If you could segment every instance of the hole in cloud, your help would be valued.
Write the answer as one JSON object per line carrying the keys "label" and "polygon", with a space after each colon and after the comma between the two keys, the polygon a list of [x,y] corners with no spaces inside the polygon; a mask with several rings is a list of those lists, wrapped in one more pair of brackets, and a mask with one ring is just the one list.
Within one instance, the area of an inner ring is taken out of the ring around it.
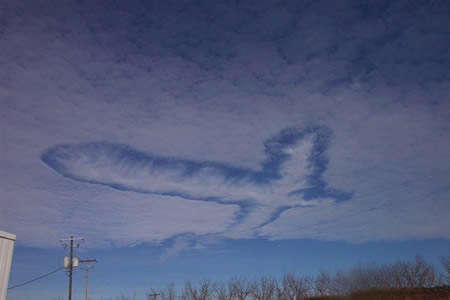
{"label": "hole in cloud", "polygon": [[56,145],[46,150],[42,155],[41,160],[61,175],[77,181],[108,186],[115,189],[140,193],[176,196],[189,200],[206,201],[230,205],[239,205],[240,211],[235,216],[235,223],[242,223],[255,207],[265,207],[269,211],[261,223],[266,224],[278,218],[281,212],[289,208],[315,205],[320,198],[334,199],[338,202],[349,199],[351,194],[328,188],[321,175],[326,170],[327,160],[325,154],[331,134],[327,128],[319,127],[312,127],[301,131],[294,128],[287,128],[264,143],[266,157],[259,170],[243,168],[216,161],[196,161],[164,156],[140,151],[127,145],[102,141],[77,144],[68,144]]}

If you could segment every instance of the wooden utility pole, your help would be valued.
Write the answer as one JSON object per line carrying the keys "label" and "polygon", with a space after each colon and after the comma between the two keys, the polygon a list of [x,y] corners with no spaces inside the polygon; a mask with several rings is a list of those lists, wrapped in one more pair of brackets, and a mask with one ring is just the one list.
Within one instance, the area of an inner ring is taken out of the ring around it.
{"label": "wooden utility pole", "polygon": [[76,240],[85,240],[82,238],[76,238],[72,236],[70,237],[71,238],[59,240],[61,241],[59,242],[70,241],[70,247],[69,266],[68,265],[69,273],[69,285],[68,300],[71,300],[72,292],[72,282],[73,264],[73,241]]}
{"label": "wooden utility pole", "polygon": [[97,262],[96,259],[84,259],[86,260],[81,260],[79,261],[86,264],[85,287],[85,300],[89,299],[88,298],[88,278],[89,262]]}

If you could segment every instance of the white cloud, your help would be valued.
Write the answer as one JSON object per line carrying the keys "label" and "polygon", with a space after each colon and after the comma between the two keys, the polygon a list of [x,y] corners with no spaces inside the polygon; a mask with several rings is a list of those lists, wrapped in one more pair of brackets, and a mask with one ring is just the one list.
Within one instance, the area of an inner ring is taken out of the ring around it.
{"label": "white cloud", "polygon": [[[175,157],[156,156],[136,151],[132,148],[110,143],[97,143],[58,145],[44,152],[43,161],[62,175],[73,179],[112,186],[119,186],[123,189],[150,193],[163,194],[174,193],[195,199],[210,198],[215,197],[224,202],[248,200],[252,200],[261,204],[282,205],[289,203],[295,204],[288,195],[295,190],[309,187],[308,177],[313,171],[314,167],[309,160],[316,144],[317,133],[307,133],[293,145],[287,146],[280,144],[278,151],[267,155],[276,160],[278,155],[288,155],[284,162],[280,162],[280,179],[270,178],[271,174],[267,174],[262,169],[262,162],[260,170],[251,170],[209,162],[202,162],[179,160]],[[256,177],[260,175],[272,180],[264,184],[258,183]]]}
{"label": "white cloud", "polygon": [[169,197],[157,195],[144,195],[131,192],[123,192],[96,185],[89,185],[74,183],[66,179],[52,178],[47,183],[59,184],[59,188],[48,191],[40,189],[31,183],[26,192],[20,187],[11,186],[3,192],[3,197],[8,199],[5,218],[2,217],[2,223],[12,227],[18,238],[18,243],[38,247],[52,247],[58,245],[58,240],[72,234],[81,235],[87,240],[92,247],[100,247],[123,246],[145,242],[158,243],[174,235],[182,233],[192,233],[200,236],[206,234],[223,232],[233,221],[234,214],[238,212],[238,207],[234,205],[223,205],[198,201],[186,201],[177,197]]}
{"label": "white cloud", "polygon": [[[382,200],[376,195],[362,197],[354,197],[352,201],[336,205],[335,201],[322,201],[322,206],[315,206],[289,209],[281,214],[280,218],[261,228],[260,233],[270,239],[284,239],[307,238],[329,240],[342,240],[354,242],[364,242],[376,240],[398,240],[419,239],[450,238],[450,230],[441,226],[447,223],[448,213],[421,199],[410,198],[409,206],[399,207],[395,200]],[[440,205],[444,205],[443,199],[439,199]],[[367,203],[367,199],[373,202]],[[434,203],[439,202],[434,199]]]}
{"label": "white cloud", "polygon": [[[252,186],[231,187],[216,178],[202,177],[176,185],[191,192],[224,195],[231,199],[246,193],[261,203],[244,222],[225,234],[237,207],[151,195],[143,195],[75,182],[61,177],[38,160],[42,152],[55,144],[80,144],[95,141],[121,143],[149,153],[198,161],[216,161],[257,171],[265,156],[263,143],[284,128],[303,128],[316,124],[329,128],[333,135],[325,152],[328,162],[323,178],[329,187],[354,193],[351,200],[338,204],[318,203],[316,208],[294,208],[281,214],[281,218],[261,228],[261,233],[272,238],[300,236],[357,241],[370,239],[448,237],[449,221],[444,217],[448,209],[450,120],[448,62],[448,13],[438,5],[405,9],[394,3],[385,8],[375,5],[366,9],[340,2],[324,5],[318,2],[300,7],[298,1],[288,2],[284,8],[267,1],[258,5],[204,4],[203,10],[191,5],[183,11],[175,2],[156,9],[137,6],[122,10],[101,3],[34,6],[29,2],[7,2],[0,16],[5,22],[0,30],[0,112],[1,143],[0,168],[0,227],[17,233],[33,245],[46,246],[71,231],[83,232],[89,228],[98,229],[91,238],[104,245],[103,237],[121,245],[139,240],[156,241],[190,230],[196,234],[220,233],[236,237],[252,237],[276,208],[271,203],[286,203],[282,188],[266,193],[252,190]],[[298,156],[297,166],[283,170],[286,187],[305,184],[302,180],[308,173],[304,161],[306,149]],[[95,171],[114,180],[124,180],[122,171],[109,163]],[[132,185],[147,186],[154,179],[134,176]],[[158,186],[167,185],[167,174],[158,174]],[[141,232],[141,226],[161,229],[155,233]],[[91,207],[91,213],[83,214],[81,206]],[[108,202],[121,210],[109,209]],[[136,232],[130,238],[125,232]],[[105,217],[99,220],[97,212]]]}

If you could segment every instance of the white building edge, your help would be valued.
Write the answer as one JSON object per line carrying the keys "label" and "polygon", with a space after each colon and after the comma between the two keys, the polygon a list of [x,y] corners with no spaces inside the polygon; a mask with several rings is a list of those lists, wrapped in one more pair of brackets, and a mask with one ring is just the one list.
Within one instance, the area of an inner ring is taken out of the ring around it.
{"label": "white building edge", "polygon": [[0,229],[0,300],[6,300],[6,294],[8,286],[9,277],[13,252],[14,244],[16,239],[16,235],[2,231]]}

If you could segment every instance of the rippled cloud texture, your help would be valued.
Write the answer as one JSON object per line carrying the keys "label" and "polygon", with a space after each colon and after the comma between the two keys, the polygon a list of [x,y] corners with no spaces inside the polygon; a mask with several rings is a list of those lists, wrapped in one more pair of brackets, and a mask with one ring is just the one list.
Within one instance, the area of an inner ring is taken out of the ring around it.
{"label": "rippled cloud texture", "polygon": [[55,247],[57,240],[70,234],[81,234],[97,247],[126,246],[175,238],[175,246],[167,255],[189,245],[201,246],[202,239],[243,238],[343,240],[353,242],[438,238],[450,238],[450,153],[449,53],[450,7],[446,1],[207,1],[43,1],[1,1],[0,8],[0,102],[1,151],[0,162],[0,227],[22,237],[18,242],[28,246]]}

